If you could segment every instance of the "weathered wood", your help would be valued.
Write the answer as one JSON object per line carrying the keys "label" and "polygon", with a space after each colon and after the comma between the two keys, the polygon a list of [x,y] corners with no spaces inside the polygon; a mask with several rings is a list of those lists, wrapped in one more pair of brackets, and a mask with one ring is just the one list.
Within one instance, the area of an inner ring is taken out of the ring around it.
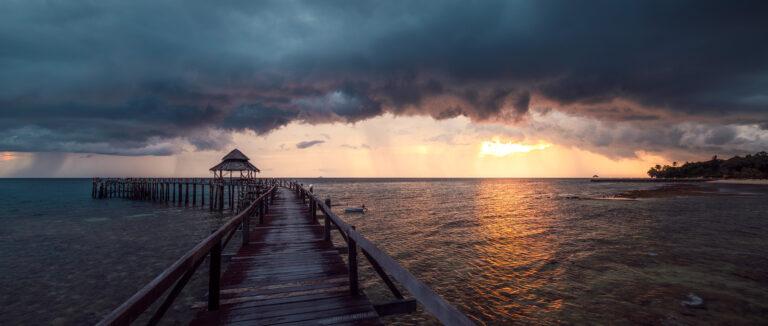
{"label": "weathered wood", "polygon": [[224,185],[219,185],[218,189],[219,193],[219,208],[218,206],[219,211],[222,211],[224,207]]}
{"label": "weathered wood", "polygon": [[[190,325],[295,323],[306,324],[332,324],[341,322],[380,325],[376,311],[364,294],[353,296],[349,293],[349,272],[347,265],[333,248],[333,244],[322,239],[322,227],[313,218],[307,206],[302,206],[298,196],[282,188],[279,196],[272,200],[272,208],[262,216],[263,226],[255,227],[249,236],[251,241],[242,247],[232,259],[222,277],[219,310],[202,310]],[[202,308],[206,306],[206,302],[198,302],[192,306]]]}
{"label": "weathered wood", "polygon": [[[198,263],[205,258],[215,245],[220,245],[223,237],[238,226],[242,221],[246,214],[252,214],[258,202],[263,201],[264,197],[255,200],[253,205],[236,216],[231,219],[221,227],[193,248],[149,283],[97,324],[98,325],[128,325],[133,321],[153,303],[185,273],[190,270]],[[275,191],[274,187],[269,191]]]}
{"label": "weathered wood", "polygon": [[222,250],[221,241],[217,241],[211,250],[210,255],[209,289],[208,298],[208,310],[215,310],[219,309],[220,299],[221,264],[221,254]]}
{"label": "weathered wood", "polygon": [[[327,214],[324,213],[324,240],[327,241],[331,241],[330,233],[331,229],[331,222]],[[326,199],[325,198],[325,202],[326,208],[327,206],[330,211],[331,203],[331,199],[330,198]]]}
{"label": "weathered wood", "polygon": [[385,283],[394,296],[398,299],[404,299],[402,294],[389,277],[387,273],[383,269],[376,260],[371,257],[364,249],[362,251],[367,260],[371,265],[380,277]]}
{"label": "weathered wood", "polygon": [[406,299],[402,299],[381,303],[375,303],[374,306],[375,309],[380,316],[392,315],[397,314],[403,314],[415,312],[417,308],[417,300],[414,298],[410,298]]}
{"label": "weathered wood", "polygon": [[353,295],[359,295],[359,287],[357,251],[357,247],[356,243],[354,239],[350,237],[348,240],[348,256],[349,272],[350,294]]}
{"label": "weathered wood", "polygon": [[243,220],[241,228],[242,228],[242,243],[243,245],[247,245],[249,243],[250,239],[250,214],[243,219]]}
{"label": "weathered wood", "polygon": [[[369,254],[371,259],[375,261],[404,287],[437,318],[446,325],[474,325],[474,323],[448,303],[422,282],[420,281],[407,270],[364,237],[354,230],[354,228],[345,222],[330,210],[330,205],[322,205],[321,203],[320,208],[326,218],[330,218],[344,236],[345,232],[347,238],[354,241],[354,243]],[[301,192],[314,196],[301,187]]]}
{"label": "weathered wood", "polygon": [[152,326],[158,324],[165,313],[171,306],[173,302],[178,296],[204,260],[201,259],[190,269],[182,276],[167,296],[163,302],[158,308],[148,323],[148,325]]}

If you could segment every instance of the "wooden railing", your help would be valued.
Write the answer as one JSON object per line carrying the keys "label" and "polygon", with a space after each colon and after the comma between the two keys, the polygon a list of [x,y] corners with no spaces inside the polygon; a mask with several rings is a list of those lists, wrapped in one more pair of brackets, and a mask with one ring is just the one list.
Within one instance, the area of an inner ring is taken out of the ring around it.
{"label": "wooden railing", "polygon": [[359,290],[357,249],[359,249],[395,297],[395,301],[382,304],[374,304],[379,314],[386,314],[408,312],[415,310],[415,302],[411,299],[404,298],[387,274],[389,274],[407,290],[428,310],[445,325],[475,325],[472,321],[456,309],[392,258],[355,230],[355,227],[346,223],[331,210],[331,199],[319,200],[312,191],[308,190],[294,181],[290,187],[304,200],[308,200],[311,214],[316,220],[318,208],[324,215],[324,240],[331,241],[331,223],[337,229],[347,244],[350,291],[351,295],[357,295]]}
{"label": "wooden railing", "polygon": [[238,226],[242,226],[242,232],[243,244],[247,244],[249,240],[249,232],[250,218],[258,212],[259,218],[259,223],[263,223],[263,217],[271,201],[276,193],[277,183],[275,183],[264,194],[252,201],[250,205],[193,248],[144,287],[97,324],[98,325],[128,325],[140,316],[172,286],[174,286],[149,321],[148,325],[156,325],[191,278],[198,267],[202,264],[206,257],[210,255],[208,310],[215,310],[219,308],[221,270],[221,253],[236,232]]}

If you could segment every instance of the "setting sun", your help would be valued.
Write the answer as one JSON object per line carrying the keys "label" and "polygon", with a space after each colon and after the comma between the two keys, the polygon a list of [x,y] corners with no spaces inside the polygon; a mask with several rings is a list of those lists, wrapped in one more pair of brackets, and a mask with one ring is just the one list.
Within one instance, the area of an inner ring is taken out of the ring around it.
{"label": "setting sun", "polygon": [[502,143],[498,138],[495,138],[491,141],[484,141],[482,144],[481,155],[491,155],[499,157],[505,156],[513,153],[524,152],[529,152],[533,150],[538,150],[545,149],[553,145],[552,144],[540,141],[538,144],[532,145],[528,145],[511,142]]}

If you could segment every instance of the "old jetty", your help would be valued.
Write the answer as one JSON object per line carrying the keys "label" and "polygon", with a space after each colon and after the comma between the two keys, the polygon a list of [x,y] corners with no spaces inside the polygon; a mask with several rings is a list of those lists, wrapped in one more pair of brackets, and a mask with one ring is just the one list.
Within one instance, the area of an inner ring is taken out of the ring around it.
{"label": "old jetty", "polygon": [[[257,179],[247,172],[236,178],[223,178],[222,170],[211,169],[216,175],[210,179],[136,178],[126,179],[94,179],[93,196],[97,198],[117,197],[144,200],[175,201],[189,203],[188,185],[192,186],[192,206],[200,198],[200,205],[205,205],[203,189],[208,188],[209,207],[223,211],[225,205],[237,214],[193,248],[102,320],[97,325],[128,325],[145,315],[149,325],[156,325],[200,266],[208,262],[208,294],[190,308],[194,316],[192,325],[381,325],[380,316],[414,312],[418,302],[445,325],[473,325],[475,324],[332,211],[330,199],[321,200],[311,191],[294,181],[285,179]],[[392,294],[392,300],[385,302],[371,302],[360,287],[358,267],[361,262],[370,264]],[[223,268],[222,252],[236,233],[242,234],[240,248]],[[334,229],[345,243],[346,247],[335,247],[332,241]],[[201,195],[196,194],[195,187],[201,185]]]}

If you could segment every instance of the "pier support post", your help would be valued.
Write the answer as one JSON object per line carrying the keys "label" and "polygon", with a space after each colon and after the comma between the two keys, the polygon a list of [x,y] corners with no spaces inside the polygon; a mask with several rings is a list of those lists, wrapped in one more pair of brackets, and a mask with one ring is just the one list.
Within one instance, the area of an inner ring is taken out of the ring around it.
{"label": "pier support post", "polygon": [[196,190],[196,182],[191,186],[193,187],[192,204],[194,207],[196,204],[196,197],[197,199]]}
{"label": "pier support post", "polygon": [[219,208],[218,206],[219,211],[222,211],[224,207],[224,186],[223,184],[218,186],[219,196],[219,204],[218,202]]}

